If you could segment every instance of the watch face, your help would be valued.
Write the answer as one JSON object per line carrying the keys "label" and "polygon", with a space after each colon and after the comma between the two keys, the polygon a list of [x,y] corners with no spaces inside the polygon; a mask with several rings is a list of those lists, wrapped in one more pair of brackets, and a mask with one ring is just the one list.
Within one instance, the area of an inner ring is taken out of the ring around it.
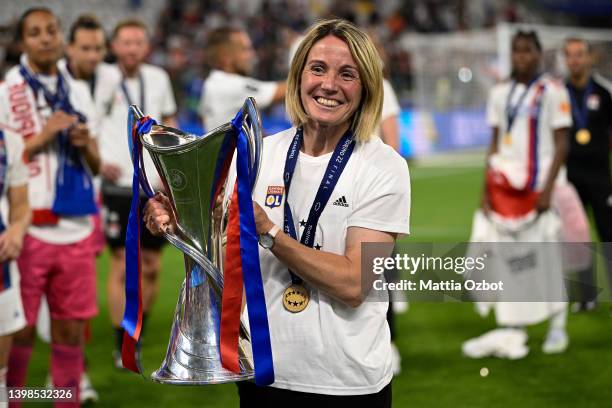
{"label": "watch face", "polygon": [[271,235],[267,234],[263,234],[259,236],[259,243],[263,248],[268,249],[272,248],[272,247],[274,243],[274,239]]}

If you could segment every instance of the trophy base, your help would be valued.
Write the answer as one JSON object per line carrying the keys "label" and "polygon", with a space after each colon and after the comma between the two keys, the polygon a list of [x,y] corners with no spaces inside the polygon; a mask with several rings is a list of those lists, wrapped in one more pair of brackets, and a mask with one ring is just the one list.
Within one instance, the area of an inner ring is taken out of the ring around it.
{"label": "trophy base", "polygon": [[223,371],[213,372],[207,372],[197,373],[190,369],[190,373],[191,378],[182,378],[175,375],[166,368],[161,368],[151,374],[151,379],[156,382],[164,384],[183,385],[205,385],[229,383],[249,380],[254,379],[254,374],[252,373],[237,374],[224,369]]}
{"label": "trophy base", "polygon": [[[184,284],[181,289],[170,340],[166,356],[159,369],[151,374],[151,380],[164,384],[187,385],[219,384],[249,380],[254,378],[253,362],[250,341],[242,335],[239,338],[238,356],[241,373],[235,373],[226,369],[222,366],[219,346],[219,335],[214,329],[216,319],[210,311],[217,309],[212,307],[204,310],[196,310],[182,306],[187,298]],[[206,285],[200,285],[196,288],[191,288],[191,295],[197,295],[205,301],[200,304],[210,304],[206,296],[210,293]],[[181,329],[181,320],[185,320],[191,324],[185,324],[186,330]],[[182,315],[181,311],[185,309],[194,313]],[[202,324],[206,320],[210,320],[209,324]],[[197,291],[202,291],[198,295]],[[197,319],[192,317],[197,315]]]}

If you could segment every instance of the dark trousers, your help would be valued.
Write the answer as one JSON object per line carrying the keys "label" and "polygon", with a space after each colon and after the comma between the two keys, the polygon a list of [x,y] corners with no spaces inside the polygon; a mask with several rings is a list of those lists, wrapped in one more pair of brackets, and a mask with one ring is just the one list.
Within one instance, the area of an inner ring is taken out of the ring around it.
{"label": "dark trousers", "polygon": [[[395,313],[393,309],[393,305],[391,291],[388,291],[389,304],[387,314],[386,316],[390,331],[391,342],[394,342],[396,338],[396,334]],[[399,275],[399,271],[395,269],[385,271],[384,275],[387,282],[398,282],[400,277]],[[390,257],[394,257],[396,253],[395,249]]]}
{"label": "dark trousers", "polygon": [[[575,187],[585,209],[591,208],[593,213],[596,227],[599,237],[602,242],[602,253],[607,270],[608,284],[612,286],[612,183],[607,175],[583,174],[574,172],[567,175],[569,179]],[[597,295],[597,287],[594,276],[593,267],[579,273],[578,277],[581,287],[581,301],[587,301],[594,300]]]}
{"label": "dark trousers", "polygon": [[293,391],[270,387],[259,387],[251,382],[241,382],[237,383],[240,400],[240,408],[279,408],[283,407],[302,408],[392,408],[392,385],[390,383],[378,393],[372,394],[345,396],[326,395]]}

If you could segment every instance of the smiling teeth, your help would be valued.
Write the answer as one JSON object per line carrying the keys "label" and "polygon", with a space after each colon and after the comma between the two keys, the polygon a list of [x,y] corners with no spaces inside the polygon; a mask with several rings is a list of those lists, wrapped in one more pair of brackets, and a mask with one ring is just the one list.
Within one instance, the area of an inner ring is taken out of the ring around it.
{"label": "smiling teeth", "polygon": [[319,104],[330,107],[334,107],[340,104],[339,103],[339,102],[334,100],[328,99],[321,97],[319,97],[315,99]]}

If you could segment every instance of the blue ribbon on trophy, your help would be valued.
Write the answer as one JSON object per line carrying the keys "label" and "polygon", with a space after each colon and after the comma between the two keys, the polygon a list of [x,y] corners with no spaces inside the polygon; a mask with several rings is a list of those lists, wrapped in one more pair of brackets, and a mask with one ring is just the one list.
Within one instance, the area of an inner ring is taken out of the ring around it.
{"label": "blue ribbon on trophy", "polygon": [[[132,203],[126,239],[126,307],[122,326],[126,331],[122,353],[124,366],[137,373],[142,373],[139,357],[140,331],[142,322],[141,279],[139,248],[140,229],[144,227],[140,213],[139,188],[150,198],[154,194],[144,170],[143,147],[149,152],[160,175],[177,221],[176,231],[163,233],[165,237],[185,254],[186,279],[181,290],[167,354],[161,367],[151,375],[154,381],[175,384],[207,384],[254,379],[259,386],[274,383],[274,372],[267,313],[259,260],[259,250],[253,210],[252,194],[259,167],[262,134],[259,116],[254,100],[250,98],[232,121],[202,137],[184,134],[180,130],[158,125],[132,105],[128,120],[129,142],[134,166]],[[248,331],[240,320],[241,304],[232,305],[232,318],[225,321],[228,310],[222,310],[223,300],[231,290],[242,289],[244,283],[249,325]],[[236,200],[229,205],[216,208],[223,187],[228,188],[228,174],[235,151],[237,180],[234,188]],[[214,211],[227,211],[232,220],[232,204],[235,209],[233,226],[213,218]],[[239,281],[227,278],[231,264],[239,265]],[[232,337],[228,343],[222,336],[224,327],[230,329]],[[228,227],[227,240],[222,239],[224,226]],[[230,237],[231,227],[239,232]],[[227,356],[228,345],[235,350]],[[233,247],[229,244],[232,239],[238,244]]]}

